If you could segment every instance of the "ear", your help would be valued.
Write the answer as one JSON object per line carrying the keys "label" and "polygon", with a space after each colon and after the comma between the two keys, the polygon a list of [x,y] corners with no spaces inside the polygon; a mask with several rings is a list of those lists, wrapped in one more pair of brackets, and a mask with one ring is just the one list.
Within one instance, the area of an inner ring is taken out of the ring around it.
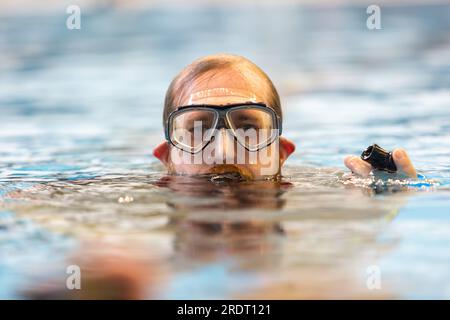
{"label": "ear", "polygon": [[153,155],[157,158],[167,167],[169,163],[169,159],[170,149],[169,145],[166,141],[159,144],[159,145],[155,147],[153,151]]}
{"label": "ear", "polygon": [[295,151],[295,144],[291,141],[283,137],[280,137],[279,139],[280,153],[280,163],[283,164],[288,157]]}

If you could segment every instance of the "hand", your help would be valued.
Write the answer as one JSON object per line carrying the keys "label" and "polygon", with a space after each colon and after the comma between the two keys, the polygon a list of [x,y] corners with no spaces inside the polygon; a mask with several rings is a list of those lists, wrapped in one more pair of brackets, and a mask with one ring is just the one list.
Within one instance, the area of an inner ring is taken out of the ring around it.
{"label": "hand", "polygon": [[[404,174],[411,178],[417,178],[417,173],[407,153],[404,149],[394,149],[393,154],[393,158],[399,172]],[[344,159],[344,164],[354,173],[363,177],[368,177],[373,169],[371,165],[367,162],[356,156],[349,156]]]}

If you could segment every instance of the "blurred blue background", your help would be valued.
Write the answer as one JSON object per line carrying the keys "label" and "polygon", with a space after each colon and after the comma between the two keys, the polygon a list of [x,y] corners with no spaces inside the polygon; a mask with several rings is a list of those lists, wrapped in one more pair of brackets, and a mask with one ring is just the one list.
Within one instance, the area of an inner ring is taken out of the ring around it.
{"label": "blurred blue background", "polygon": [[[358,154],[373,141],[390,148],[403,147],[407,149],[420,172],[437,181],[436,187],[412,194],[388,234],[400,242],[394,251],[382,258],[385,268],[399,288],[394,296],[419,298],[450,297],[449,264],[450,223],[449,219],[450,143],[450,6],[447,1],[381,2],[381,30],[369,30],[366,26],[368,3],[360,1],[297,1],[235,2],[228,4],[217,1],[192,3],[164,2],[79,1],[81,12],[81,30],[66,29],[66,11],[68,1],[12,2],[0,1],[0,197],[0,267],[1,297],[13,297],[23,278],[19,266],[30,265],[31,261],[59,260],[73,247],[73,236],[62,239],[29,221],[34,219],[49,224],[63,234],[70,233],[71,219],[61,231],[50,222],[54,218],[88,210],[77,207],[80,203],[89,204],[101,223],[101,212],[116,213],[117,207],[108,207],[108,192],[133,193],[132,189],[101,189],[67,196],[67,202],[40,194],[38,200],[25,196],[25,207],[6,196],[12,192],[27,189],[41,183],[113,177],[126,178],[130,174],[162,172],[151,155],[152,147],[162,141],[162,108],[165,92],[172,78],[186,65],[198,57],[219,52],[239,54],[249,58],[267,72],[280,92],[285,114],[284,134],[297,144],[297,152],[288,162],[288,167],[338,168],[344,170],[342,160],[348,154]],[[195,298],[208,296],[206,282],[215,276],[201,271],[183,280],[202,283]],[[175,291],[167,293],[167,297],[184,297],[189,290],[172,285]],[[153,199],[147,210],[160,210],[160,200]],[[302,207],[292,195],[290,209]],[[229,291],[216,291],[214,297],[225,297]],[[364,213],[372,204],[358,202]],[[238,283],[241,277],[227,279]],[[308,186],[300,185],[298,193]],[[141,221],[130,228],[138,228]]]}

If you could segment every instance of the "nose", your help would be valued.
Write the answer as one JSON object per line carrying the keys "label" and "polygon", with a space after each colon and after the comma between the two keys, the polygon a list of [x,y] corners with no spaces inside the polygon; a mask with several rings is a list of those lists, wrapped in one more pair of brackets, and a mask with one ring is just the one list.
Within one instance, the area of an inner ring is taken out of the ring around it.
{"label": "nose", "polygon": [[232,134],[225,128],[221,128],[216,136],[215,147],[215,158],[218,163],[226,163],[231,164],[229,161],[234,159],[234,138]]}

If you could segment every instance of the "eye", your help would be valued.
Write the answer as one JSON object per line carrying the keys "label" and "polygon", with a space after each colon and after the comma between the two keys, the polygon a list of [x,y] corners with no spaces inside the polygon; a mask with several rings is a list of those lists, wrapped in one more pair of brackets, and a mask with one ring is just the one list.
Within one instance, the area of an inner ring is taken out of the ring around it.
{"label": "eye", "polygon": [[240,119],[238,127],[241,129],[246,130],[254,129],[256,130],[260,128],[261,127],[259,122],[257,120],[248,118],[246,119]]}
{"label": "eye", "polygon": [[244,130],[257,129],[257,128],[254,124],[248,123],[250,124],[245,124],[240,127]]}
{"label": "eye", "polygon": [[203,130],[204,127],[202,123],[197,121],[194,123],[192,123],[186,128],[189,132],[194,133],[196,129],[197,130]]}

